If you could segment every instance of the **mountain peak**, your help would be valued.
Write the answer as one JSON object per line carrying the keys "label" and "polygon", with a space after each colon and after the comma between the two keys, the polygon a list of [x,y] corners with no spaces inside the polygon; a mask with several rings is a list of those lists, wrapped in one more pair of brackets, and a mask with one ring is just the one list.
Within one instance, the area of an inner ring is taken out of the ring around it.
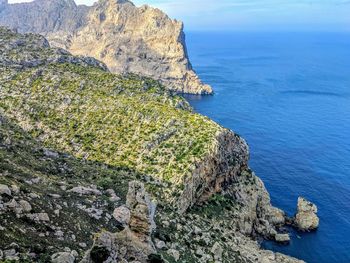
{"label": "mountain peak", "polygon": [[99,4],[129,4],[134,5],[131,1],[127,0],[99,0],[98,3]]}
{"label": "mountain peak", "polygon": [[182,23],[171,19],[161,10],[145,6],[138,8],[130,0],[98,0],[92,7],[82,6],[76,6],[74,0],[36,0],[32,2],[6,6],[0,16],[0,24],[16,29],[20,32],[33,32],[41,34],[47,37],[53,46],[64,48],[76,55],[88,55],[104,62],[114,74],[132,73],[153,78],[159,81],[171,90],[183,93],[202,94],[208,94],[212,93],[211,87],[203,83],[192,69],[187,53]]}

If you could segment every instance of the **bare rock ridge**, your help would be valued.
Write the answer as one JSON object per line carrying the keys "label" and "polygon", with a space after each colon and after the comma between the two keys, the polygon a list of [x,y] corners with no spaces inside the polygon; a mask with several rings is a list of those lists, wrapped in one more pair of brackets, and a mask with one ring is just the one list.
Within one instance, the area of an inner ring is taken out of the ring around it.
{"label": "bare rock ridge", "polygon": [[133,73],[154,78],[160,81],[170,89],[181,93],[204,94],[211,94],[212,90],[210,86],[203,84],[194,71],[188,57],[183,29],[183,23],[170,18],[160,10],[147,6],[136,7],[132,2],[125,0],[100,0],[91,7],[76,5],[73,0],[36,0],[30,3],[8,4],[6,0],[0,0],[4,3],[0,9],[0,25],[4,25],[22,32],[30,32],[42,34],[48,39],[51,45],[67,49],[74,55],[80,55],[91,56],[104,62],[113,73]]}
{"label": "bare rock ridge", "polygon": [[68,32],[72,32],[76,29],[82,26],[88,8],[84,6],[77,6],[73,0],[37,0],[29,3],[11,4],[6,4],[6,0],[4,8],[0,13],[0,23],[8,26],[21,32],[28,32],[39,33],[45,35],[50,32],[64,31]]}

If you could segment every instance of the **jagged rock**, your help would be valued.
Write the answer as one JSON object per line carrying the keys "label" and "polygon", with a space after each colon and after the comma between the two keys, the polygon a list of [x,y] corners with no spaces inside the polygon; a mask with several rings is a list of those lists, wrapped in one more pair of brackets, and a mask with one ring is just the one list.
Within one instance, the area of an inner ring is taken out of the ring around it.
{"label": "jagged rock", "polygon": [[37,0],[31,3],[11,5],[5,5],[0,12],[0,24],[17,29],[21,32],[33,32],[45,35],[52,45],[66,49],[76,55],[90,56],[105,62],[111,71],[117,73],[134,73],[153,78],[159,80],[171,89],[180,92],[200,94],[208,94],[212,93],[211,87],[202,83],[192,68],[191,63],[189,62],[182,23],[171,19],[160,10],[145,5],[138,8],[129,1],[101,0],[91,7],[77,6],[73,0]]}
{"label": "jagged rock", "polygon": [[5,195],[11,196],[11,191],[7,185],[0,184],[0,195],[7,194]]}
{"label": "jagged rock", "polygon": [[148,242],[151,233],[155,226],[154,220],[155,206],[150,200],[148,195],[145,190],[143,183],[137,181],[133,181],[129,183],[129,187],[127,195],[126,205],[130,210],[130,220],[129,227],[130,225],[130,230],[134,232],[138,235],[140,239]]}
{"label": "jagged rock", "polygon": [[303,231],[305,231],[314,230],[318,228],[319,224],[319,219],[317,215],[318,210],[316,205],[312,203],[301,197],[298,198],[297,213],[295,217],[295,223],[298,228]]}
{"label": "jagged rock", "polygon": [[119,223],[124,224],[124,229],[114,234],[107,232],[103,232],[99,234],[92,247],[85,255],[82,263],[96,262],[122,262],[127,259],[132,258],[141,262],[147,262],[148,256],[155,252],[154,246],[151,240],[151,233],[155,226],[154,217],[155,206],[151,202],[148,195],[145,190],[143,183],[136,181],[130,181],[128,191],[126,205],[128,207],[123,206],[119,207],[115,210],[113,215]]}
{"label": "jagged rock", "polygon": [[285,222],[285,217],[283,211],[272,206],[269,194],[260,178],[258,178],[251,170],[245,170],[237,177],[234,185],[228,187],[227,193],[243,205],[242,208],[238,214],[240,219],[238,223],[239,228],[242,233],[248,235],[254,235],[258,234],[270,239],[273,239],[277,233],[276,227],[283,225]]}
{"label": "jagged rock", "polygon": [[275,241],[281,243],[288,243],[290,242],[290,238],[289,234],[276,234],[275,237]]}
{"label": "jagged rock", "polygon": [[87,251],[81,263],[89,263],[112,262],[128,262],[129,258],[134,258],[134,260],[144,263],[148,262],[148,256],[155,252],[152,246],[142,240],[140,240],[138,236],[128,228],[118,233],[114,234],[107,232],[103,232],[98,234],[91,249]]}

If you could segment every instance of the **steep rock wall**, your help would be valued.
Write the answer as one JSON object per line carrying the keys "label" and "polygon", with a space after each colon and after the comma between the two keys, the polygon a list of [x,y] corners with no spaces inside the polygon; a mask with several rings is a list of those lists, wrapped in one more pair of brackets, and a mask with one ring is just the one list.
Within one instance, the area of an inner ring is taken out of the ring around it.
{"label": "steep rock wall", "polygon": [[187,177],[184,182],[184,189],[179,200],[179,210],[182,214],[186,209],[199,202],[203,202],[207,200],[214,194],[222,192],[226,187],[232,183],[235,179],[248,164],[249,153],[248,146],[244,140],[229,130],[223,129],[224,130],[219,132],[216,139],[213,143],[212,150],[207,156],[200,161],[194,164],[194,168],[190,176]]}
{"label": "steep rock wall", "polygon": [[83,6],[77,6],[73,0],[37,0],[30,3],[7,5],[0,11],[0,24],[16,29],[20,32],[33,32],[45,35],[53,46],[65,48],[75,55],[91,56],[104,62],[113,73],[133,73],[151,77],[162,82],[170,89],[181,93],[208,94],[212,93],[211,87],[202,83],[192,68],[187,54],[184,31],[182,22],[171,19],[160,10],[145,5],[138,8],[128,0],[100,0],[91,7]]}

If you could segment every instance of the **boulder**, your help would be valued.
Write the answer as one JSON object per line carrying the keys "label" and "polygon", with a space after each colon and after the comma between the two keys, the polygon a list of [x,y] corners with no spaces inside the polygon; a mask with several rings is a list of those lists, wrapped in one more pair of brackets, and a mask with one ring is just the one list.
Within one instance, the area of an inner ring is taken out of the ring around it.
{"label": "boulder", "polygon": [[4,195],[5,194],[9,196],[11,196],[11,191],[7,185],[1,184],[0,185],[0,195]]}
{"label": "boulder", "polygon": [[317,215],[317,206],[314,204],[306,200],[305,198],[300,197],[298,198],[297,213],[294,222],[297,228],[302,231],[308,231],[317,229],[319,225],[319,219]]}
{"label": "boulder", "polygon": [[166,245],[164,241],[162,240],[155,239],[157,240],[155,240],[156,248],[161,249],[167,248],[166,247]]}
{"label": "boulder", "polygon": [[128,225],[130,221],[130,211],[127,207],[123,206],[119,206],[121,207],[116,208],[113,213],[113,216],[118,222],[119,223],[123,225]]}
{"label": "boulder", "polygon": [[288,243],[290,242],[290,238],[289,234],[285,233],[287,234],[276,234],[275,237],[275,241],[279,243]]}
{"label": "boulder", "polygon": [[23,200],[19,201],[19,203],[20,207],[23,212],[30,212],[32,209],[32,207],[29,202],[25,201],[26,200]]}

